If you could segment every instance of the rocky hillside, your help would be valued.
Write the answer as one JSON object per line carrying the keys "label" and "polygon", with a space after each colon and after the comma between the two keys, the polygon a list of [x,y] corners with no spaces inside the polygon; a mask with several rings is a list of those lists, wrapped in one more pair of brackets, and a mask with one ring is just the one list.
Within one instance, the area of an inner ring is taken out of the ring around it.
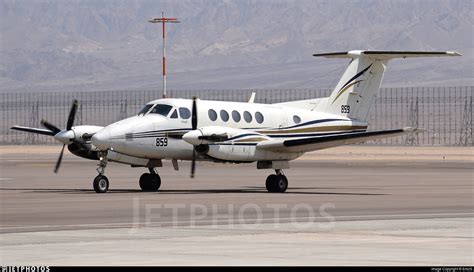
{"label": "rocky hillside", "polygon": [[145,0],[92,0],[88,1],[66,0],[0,0],[0,91],[17,90],[152,89],[161,87],[161,28],[146,21],[165,11],[167,15],[178,17],[182,23],[168,27],[169,88],[315,88],[332,86],[341,74],[346,64],[344,60],[320,60],[312,57],[311,53],[354,49],[395,50],[456,50],[465,54],[462,58],[394,61],[385,78],[384,85],[460,85],[473,83],[473,2],[468,0],[375,1],[369,0],[354,1],[238,0],[191,0],[169,1]]}

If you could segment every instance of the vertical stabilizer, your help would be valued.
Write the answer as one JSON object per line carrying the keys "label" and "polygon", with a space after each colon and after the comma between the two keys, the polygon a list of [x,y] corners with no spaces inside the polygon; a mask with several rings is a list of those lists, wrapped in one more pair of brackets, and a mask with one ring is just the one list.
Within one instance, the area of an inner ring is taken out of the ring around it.
{"label": "vertical stabilizer", "polygon": [[321,101],[314,110],[320,111],[363,121],[367,121],[370,110],[381,84],[386,67],[389,60],[395,58],[423,57],[446,56],[461,56],[456,52],[427,52],[383,51],[360,51],[341,52],[334,53],[316,54],[313,56],[332,58],[352,58],[346,70],[330,96]]}

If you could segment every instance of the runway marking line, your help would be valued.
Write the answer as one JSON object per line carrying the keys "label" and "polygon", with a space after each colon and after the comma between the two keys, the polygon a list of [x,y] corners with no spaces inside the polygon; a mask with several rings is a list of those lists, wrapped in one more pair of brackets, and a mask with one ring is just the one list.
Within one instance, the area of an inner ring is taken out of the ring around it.
{"label": "runway marking line", "polygon": [[[211,220],[189,221],[165,221],[152,223],[142,222],[104,223],[81,224],[59,225],[47,225],[27,226],[13,227],[4,225],[0,225],[0,230],[19,229],[49,228],[61,228],[84,227],[103,227],[124,226],[133,227],[137,225],[149,225],[151,226],[159,224],[173,224],[177,226],[181,224],[189,223],[193,222],[194,226],[206,226],[202,223],[215,223],[220,221],[223,222],[229,221],[229,219],[215,219]],[[460,216],[474,215],[474,213],[439,213],[437,214],[398,214],[376,215],[357,215],[335,216],[334,215],[335,221],[332,222],[337,222],[337,219],[363,219],[359,221],[380,220],[387,220],[386,217],[399,217],[430,216]],[[291,220],[295,218],[261,218],[261,223],[265,223],[262,221],[268,221],[273,222],[277,220]],[[310,219],[328,219],[328,217],[298,217],[297,220]],[[239,222],[233,222],[230,224],[241,225],[246,224]],[[412,218],[398,218],[401,219],[414,219]],[[289,223],[287,222],[282,222],[278,221],[278,223]],[[303,223],[300,221],[296,221],[296,223]],[[438,218],[429,218],[433,220]],[[10,233],[1,233],[5,235]],[[250,220],[257,220],[253,218]]]}

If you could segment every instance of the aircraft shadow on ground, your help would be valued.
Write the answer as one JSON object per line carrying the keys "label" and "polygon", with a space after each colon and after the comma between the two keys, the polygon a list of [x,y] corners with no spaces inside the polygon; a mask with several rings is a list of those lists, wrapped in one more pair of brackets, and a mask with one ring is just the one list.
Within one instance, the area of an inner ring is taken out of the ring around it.
{"label": "aircraft shadow on ground", "polygon": [[[247,194],[269,194],[264,187],[246,187],[243,189],[207,189],[185,190],[161,190],[157,192],[144,192],[139,189],[110,189],[106,194],[132,193],[153,194],[163,194],[165,195],[170,194],[174,195],[199,194],[240,194],[238,193]],[[372,196],[377,196],[388,195],[390,194],[355,192],[338,192],[316,191],[291,191],[294,190],[310,190],[343,189],[345,188],[337,188],[299,187],[297,188],[291,188],[286,192],[281,194],[275,193],[275,195],[291,195],[295,194],[302,195],[349,195]],[[90,189],[49,189],[27,188],[0,188],[0,191],[20,191],[26,193],[52,193],[75,194],[96,194],[94,190]]]}

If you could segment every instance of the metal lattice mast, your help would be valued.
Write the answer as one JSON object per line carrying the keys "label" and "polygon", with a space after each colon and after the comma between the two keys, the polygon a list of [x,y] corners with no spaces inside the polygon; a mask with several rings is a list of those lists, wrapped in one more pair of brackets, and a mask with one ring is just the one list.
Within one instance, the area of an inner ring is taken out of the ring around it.
{"label": "metal lattice mast", "polygon": [[460,146],[466,146],[473,145],[473,141],[472,116],[472,95],[469,100],[467,99],[466,98],[462,119],[462,126],[461,133],[459,141]]}
{"label": "metal lattice mast", "polygon": [[164,17],[164,12],[162,12],[162,17],[160,18],[155,18],[151,20],[148,21],[151,23],[162,23],[162,31],[163,47],[162,66],[163,86],[163,98],[167,98],[166,87],[166,34],[165,27],[166,23],[179,23],[179,21],[175,18],[168,18]]}

